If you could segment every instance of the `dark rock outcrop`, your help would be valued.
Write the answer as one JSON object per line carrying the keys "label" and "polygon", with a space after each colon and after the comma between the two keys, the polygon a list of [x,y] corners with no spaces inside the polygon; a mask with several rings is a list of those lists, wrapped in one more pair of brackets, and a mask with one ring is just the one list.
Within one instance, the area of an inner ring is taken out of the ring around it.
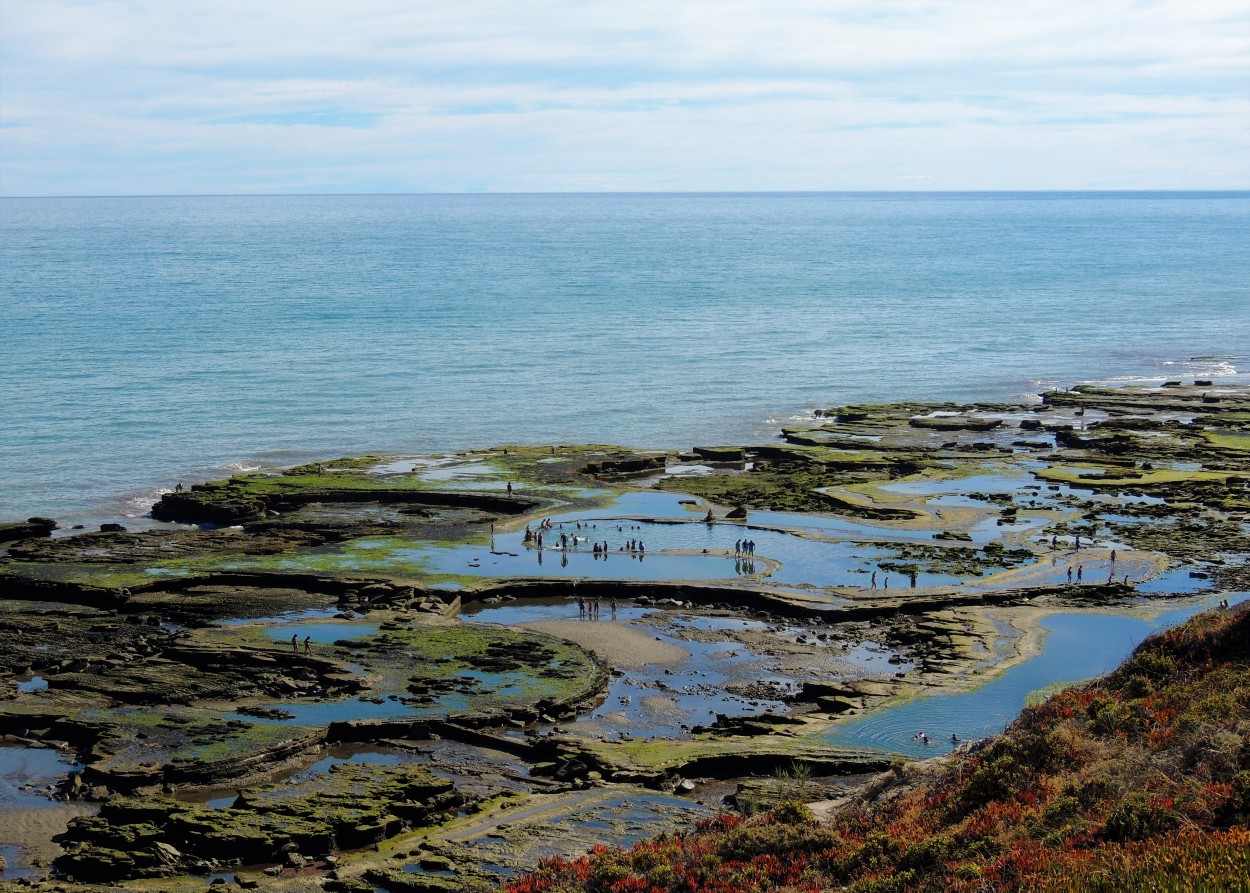
{"label": "dark rock outcrop", "polygon": [[55,520],[41,517],[32,517],[23,522],[12,522],[0,523],[0,542],[10,542],[28,538],[49,536],[57,527]]}

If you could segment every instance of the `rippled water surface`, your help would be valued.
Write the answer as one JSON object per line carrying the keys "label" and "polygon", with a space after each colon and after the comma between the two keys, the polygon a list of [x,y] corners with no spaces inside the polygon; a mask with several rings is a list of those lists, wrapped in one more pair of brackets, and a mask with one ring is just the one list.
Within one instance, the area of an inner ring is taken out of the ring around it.
{"label": "rippled water surface", "polygon": [[47,513],[68,522],[142,514],[161,488],[244,468],[359,452],[425,453],[510,442],[612,442],[673,447],[766,439],[791,417],[840,403],[901,399],[994,399],[1034,393],[1044,384],[1114,376],[1234,378],[1250,341],[1250,199],[1244,194],[764,194],[720,195],[350,196],[0,199],[0,286],[4,339],[0,382],[0,519]]}

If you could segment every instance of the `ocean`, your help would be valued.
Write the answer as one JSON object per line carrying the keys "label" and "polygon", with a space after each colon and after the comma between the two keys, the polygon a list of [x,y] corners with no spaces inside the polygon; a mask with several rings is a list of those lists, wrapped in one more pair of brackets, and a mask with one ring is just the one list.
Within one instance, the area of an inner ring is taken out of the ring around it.
{"label": "ocean", "polygon": [[1250,193],[888,194],[459,195],[0,199],[0,520],[47,514],[66,524],[139,517],[162,489],[243,470],[362,452],[432,453],[507,443],[598,442],[670,447],[766,441],[816,408],[863,401],[1015,399],[1084,380],[1250,379]]}

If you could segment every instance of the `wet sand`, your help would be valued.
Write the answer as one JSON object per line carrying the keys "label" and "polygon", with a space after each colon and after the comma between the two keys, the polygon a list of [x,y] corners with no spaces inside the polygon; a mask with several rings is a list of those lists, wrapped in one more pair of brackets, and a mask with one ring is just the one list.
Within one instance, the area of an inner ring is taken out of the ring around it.
{"label": "wet sand", "polygon": [[[13,869],[30,870],[36,859],[45,862],[61,854],[61,846],[52,839],[57,835],[64,833],[70,820],[78,816],[94,813],[97,808],[91,804],[77,802],[53,804],[31,809],[0,809],[0,843],[14,845],[19,848],[19,858],[16,864],[10,864],[8,873],[0,871],[0,878],[13,877]],[[43,871],[35,868],[34,875],[41,876]]]}
{"label": "wet sand", "polygon": [[640,668],[649,665],[679,665],[689,656],[682,648],[656,639],[634,628],[625,621],[611,621],[549,620],[518,624],[518,626],[538,631],[565,639],[594,652],[613,666],[630,669]]}

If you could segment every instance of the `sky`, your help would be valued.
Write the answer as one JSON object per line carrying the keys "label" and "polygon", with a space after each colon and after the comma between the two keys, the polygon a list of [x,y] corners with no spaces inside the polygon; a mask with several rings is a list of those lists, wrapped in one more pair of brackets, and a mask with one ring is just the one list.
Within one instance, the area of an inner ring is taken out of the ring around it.
{"label": "sky", "polygon": [[63,195],[657,191],[1097,189],[1250,189],[1250,3],[1228,0],[511,0],[0,0],[0,196]]}

